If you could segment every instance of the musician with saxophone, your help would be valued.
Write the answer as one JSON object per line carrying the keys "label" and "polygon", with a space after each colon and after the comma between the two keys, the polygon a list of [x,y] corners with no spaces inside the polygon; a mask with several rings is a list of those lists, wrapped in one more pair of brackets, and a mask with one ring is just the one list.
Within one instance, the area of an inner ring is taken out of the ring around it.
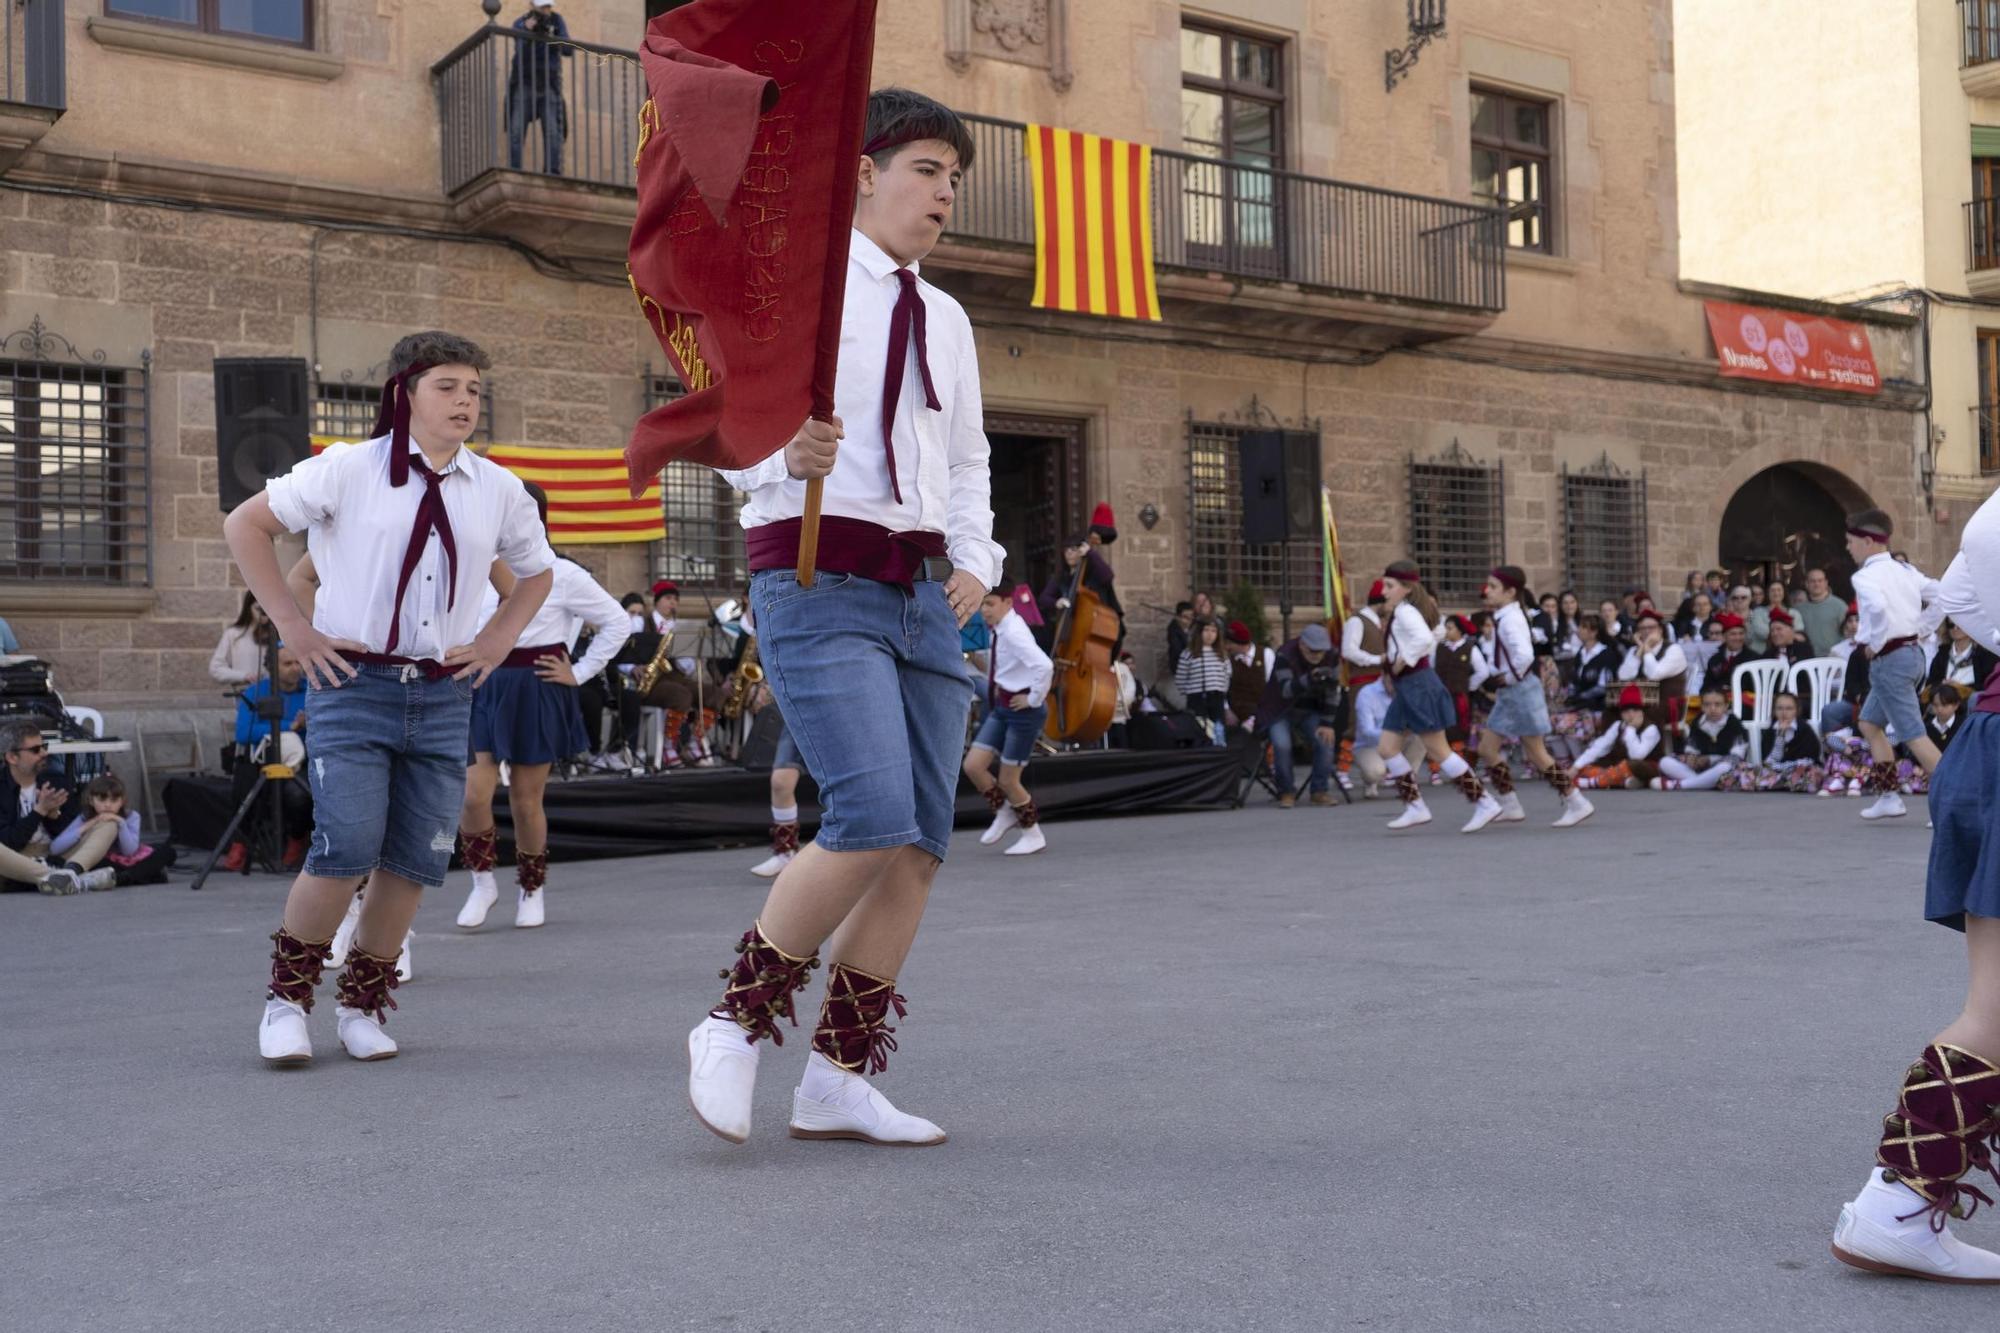
{"label": "musician with saxophone", "polygon": [[[582,566],[567,558],[556,561],[551,592],[518,640],[519,646],[475,693],[471,715],[467,780],[460,821],[459,851],[472,876],[472,888],[456,923],[467,931],[481,928],[499,896],[495,872],[497,833],[491,805],[503,762],[510,765],[509,802],[517,867],[516,928],[542,926],[548,846],[543,797],[552,765],[588,750],[578,686],[596,677],[618,652],[631,632],[629,614]],[[572,663],[568,648],[586,623],[595,631],[583,658]],[[489,584],[482,616],[496,614],[502,594]],[[538,485],[526,484],[546,523],[547,499]]]}

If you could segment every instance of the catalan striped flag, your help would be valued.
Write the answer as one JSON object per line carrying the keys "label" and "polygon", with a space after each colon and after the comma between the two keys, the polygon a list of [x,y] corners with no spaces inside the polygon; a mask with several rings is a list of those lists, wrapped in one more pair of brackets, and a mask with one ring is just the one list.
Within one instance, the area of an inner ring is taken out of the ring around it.
{"label": "catalan striped flag", "polygon": [[1036,237],[1036,275],[1032,304],[1041,308],[1157,321],[1161,318],[1155,277],[1151,209],[1151,147],[1032,123],[1027,128],[1028,157],[1033,184]]}
{"label": "catalan striped flag", "polygon": [[1330,618],[1337,624],[1344,624],[1348,616],[1344,567],[1341,557],[1331,491],[1323,482],[1321,489],[1321,502],[1323,549],[1323,604]]}
{"label": "catalan striped flag", "polygon": [[[629,494],[627,469],[623,448],[563,448],[497,444],[475,450],[523,479],[540,485],[549,496],[548,528],[553,545],[599,544],[659,540],[666,536],[658,474],[637,498]],[[315,455],[330,445],[357,442],[326,436],[313,436],[312,445]]]}

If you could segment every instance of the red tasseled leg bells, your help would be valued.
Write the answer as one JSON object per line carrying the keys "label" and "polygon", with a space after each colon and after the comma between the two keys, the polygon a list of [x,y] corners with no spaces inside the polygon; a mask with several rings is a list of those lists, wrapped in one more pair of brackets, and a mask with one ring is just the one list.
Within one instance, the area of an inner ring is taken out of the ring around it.
{"label": "red tasseled leg bells", "polygon": [[548,860],[548,852],[528,853],[517,849],[517,884],[524,894],[531,896],[545,886]]}
{"label": "red tasseled leg bells", "polygon": [[1508,763],[1503,760],[1489,765],[1487,771],[1493,792],[1498,796],[1503,797],[1513,794],[1515,790],[1514,780]]}
{"label": "red tasseled leg bells", "polygon": [[380,1022],[386,1023],[387,1011],[398,1007],[390,993],[400,985],[396,972],[396,955],[376,956],[354,946],[349,953],[346,965],[337,981],[337,1000],[342,1007],[370,1014]]}
{"label": "red tasseled leg bells", "polygon": [[497,858],[497,828],[492,828],[480,833],[472,833],[462,828],[459,832],[459,845],[460,855],[467,869],[474,872],[490,872],[494,869]]}
{"label": "red tasseled leg bells", "polygon": [[314,943],[300,940],[282,927],[270,937],[274,943],[268,998],[294,1002],[309,1014],[313,1007],[315,990],[321,979],[325,963],[331,957],[330,940]]}
{"label": "red tasseled leg bells", "polygon": [[812,1045],[823,1057],[851,1073],[877,1074],[886,1069],[887,1055],[898,1048],[887,1021],[891,1007],[899,1019],[907,1015],[905,998],[895,991],[894,982],[836,963],[829,971],[827,992]]}
{"label": "red tasseled leg bells", "polygon": [[755,924],[735,946],[739,957],[734,967],[721,970],[718,975],[727,983],[723,999],[710,1016],[731,1019],[743,1027],[752,1042],[767,1037],[781,1047],[783,1040],[779,1019],[797,1025],[792,996],[810,982],[810,972],[819,966],[817,952],[804,958],[792,957],[769,942],[761,933],[761,927]]}
{"label": "red tasseled leg bells", "polygon": [[1992,1198],[1961,1180],[1970,1170],[1995,1171],[1988,1140],[2000,1126],[2000,1068],[1958,1047],[1935,1044],[1926,1047],[1919,1062],[1909,1068],[1902,1083],[1897,1111],[1886,1117],[1876,1159],[1889,1175],[1928,1201],[1932,1230],[1942,1230],[1949,1218],[1967,1218],[1981,1204],[1992,1205]]}
{"label": "red tasseled leg bells", "polygon": [[773,823],[770,827],[771,850],[774,854],[797,853],[800,848],[798,822]]}

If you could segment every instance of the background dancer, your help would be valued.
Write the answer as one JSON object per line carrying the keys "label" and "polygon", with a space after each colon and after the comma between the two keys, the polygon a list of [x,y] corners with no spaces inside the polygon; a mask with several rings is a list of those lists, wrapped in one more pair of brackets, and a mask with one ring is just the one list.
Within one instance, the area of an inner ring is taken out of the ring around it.
{"label": "background dancer", "polygon": [[1384,760],[1386,775],[1394,781],[1405,808],[1388,826],[1398,830],[1431,822],[1432,816],[1420,792],[1411,764],[1403,753],[1406,735],[1418,735],[1443,777],[1454,781],[1474,808],[1475,827],[1481,827],[1499,813],[1499,806],[1462,756],[1451,750],[1446,734],[1458,718],[1454,702],[1432,666],[1432,656],[1441,637],[1442,618],[1434,600],[1422,586],[1416,565],[1406,560],[1390,565],[1381,581],[1390,613],[1386,636],[1387,665],[1395,691],[1385,718],[1378,748]]}
{"label": "background dancer", "polygon": [[[1887,512],[1871,508],[1848,516],[1847,548],[1858,566],[1852,579],[1860,620],[1857,638],[1869,660],[1869,692],[1860,713],[1858,728],[1869,747],[1872,765],[1864,780],[1866,790],[1876,794],[1876,800],[1860,813],[1868,821],[1897,817],[1907,813],[1896,777],[1895,743],[1903,744],[1927,774],[1935,770],[1941,755],[1926,733],[1918,692],[1928,663],[1920,643],[1925,606],[1936,597],[1938,584],[1908,564],[1893,559],[1889,546],[1894,526]],[[1890,742],[1886,730],[1893,727],[1897,741]]]}
{"label": "background dancer", "polygon": [[[1023,584],[1012,601],[1004,590],[991,590],[982,598],[981,615],[993,634],[987,657],[985,693],[988,710],[964,760],[963,771],[994,811],[994,819],[979,841],[986,846],[997,842],[1010,830],[1019,826],[1022,835],[1003,853],[1012,856],[1033,854],[1047,846],[1035,804],[1021,779],[1048,717],[1046,699],[1053,681],[1054,664],[1035,642],[1031,630],[1014,606],[1027,590]],[[999,761],[998,780],[990,773],[996,755]]]}
{"label": "background dancer", "polygon": [[796,856],[800,848],[799,810],[797,802],[797,789],[803,765],[799,750],[775,701],[768,706],[778,711],[780,726],[770,779],[771,837],[771,855],[750,870],[752,874],[762,878],[775,878]]}
{"label": "background dancer", "polygon": [[1490,665],[1498,691],[1477,750],[1499,802],[1494,810],[1480,804],[1462,831],[1475,833],[1496,818],[1516,822],[1526,818],[1515,790],[1512,772],[1501,751],[1508,740],[1519,740],[1532,767],[1544,776],[1563,803],[1563,811],[1553,826],[1566,829],[1592,815],[1593,805],[1577,791],[1569,768],[1551,756],[1545,743],[1550,727],[1545,684],[1537,667],[1535,645],[1523,602],[1531,601],[1522,569],[1506,564],[1492,570],[1483,588],[1484,601],[1494,612],[1494,659]]}
{"label": "background dancer", "polygon": [[[472,754],[458,827],[460,855],[471,872],[472,889],[455,922],[462,929],[479,929],[499,897],[495,871],[497,832],[491,806],[503,763],[509,764],[508,792],[517,870],[516,928],[537,928],[545,923],[548,846],[544,796],[552,765],[588,750],[578,686],[601,673],[630,635],[630,619],[617,600],[574,561],[559,557],[550,594],[520,636],[520,643],[479,689],[473,701],[469,742]],[[572,664],[568,647],[588,624],[594,632],[584,659]],[[525,483],[546,532],[548,500],[541,487]],[[481,613],[489,620],[502,606],[501,592],[487,588]],[[494,579],[507,582],[504,567],[494,569]]]}
{"label": "background dancer", "polygon": [[[338,1012],[341,1041],[355,1059],[382,1059],[398,1050],[381,1027],[396,984],[393,966],[425,886],[441,884],[450,854],[452,822],[461,801],[472,692],[505,658],[551,588],[555,560],[532,502],[518,478],[462,447],[477,425],[485,353],[467,339],[436,332],[406,336],[393,350],[375,439],[300,463],[229,514],[223,530],[243,577],[305,668],[312,691],[314,836],[304,869],[291,887],[272,957],[270,987],[258,1038],[262,1056],[276,1066],[307,1063],[313,1055],[306,1019],[334,932],[360,878],[375,872],[339,985]],[[277,564],[274,537],[305,530],[321,583],[311,623],[305,620]],[[496,557],[521,580],[484,629],[478,629],[482,586]]]}
{"label": "background dancer", "polygon": [[[748,497],[743,513],[761,655],[775,696],[819,788],[824,812],[818,836],[779,875],[761,914],[741,939],[718,1007],[690,1033],[690,1101],[705,1127],[736,1143],[747,1138],[761,1038],[777,1040],[825,945],[829,963],[828,992],[793,1108],[792,1135],[894,1144],[942,1144],[937,1125],[900,1112],[862,1076],[882,1071],[895,1044],[888,1016],[906,1012],[895,986],[948,842],[971,691],[958,631],[1000,577],[1003,552],[993,541],[988,456],[972,327],[958,302],[920,280],[914,266],[944,234],[974,142],[956,113],[924,96],[891,88],[870,97],[847,270],[834,422],[808,421],[785,448],[754,468],[721,474]],[[803,588],[794,575],[808,478],[825,477],[818,580]],[[855,427],[843,445],[841,420]]]}

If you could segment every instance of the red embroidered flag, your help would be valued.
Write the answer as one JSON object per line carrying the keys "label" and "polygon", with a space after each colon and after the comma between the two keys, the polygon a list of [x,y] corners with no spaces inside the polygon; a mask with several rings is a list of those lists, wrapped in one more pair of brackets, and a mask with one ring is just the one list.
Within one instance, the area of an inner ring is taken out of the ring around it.
{"label": "red embroidered flag", "polygon": [[629,249],[629,274],[641,308],[688,392],[641,418],[625,454],[634,493],[676,457],[718,467],[749,467],[781,448],[809,415],[830,415],[855,189],[871,67],[876,0],[698,0],[653,20],[640,53],[650,96],[640,111],[636,216]]}

